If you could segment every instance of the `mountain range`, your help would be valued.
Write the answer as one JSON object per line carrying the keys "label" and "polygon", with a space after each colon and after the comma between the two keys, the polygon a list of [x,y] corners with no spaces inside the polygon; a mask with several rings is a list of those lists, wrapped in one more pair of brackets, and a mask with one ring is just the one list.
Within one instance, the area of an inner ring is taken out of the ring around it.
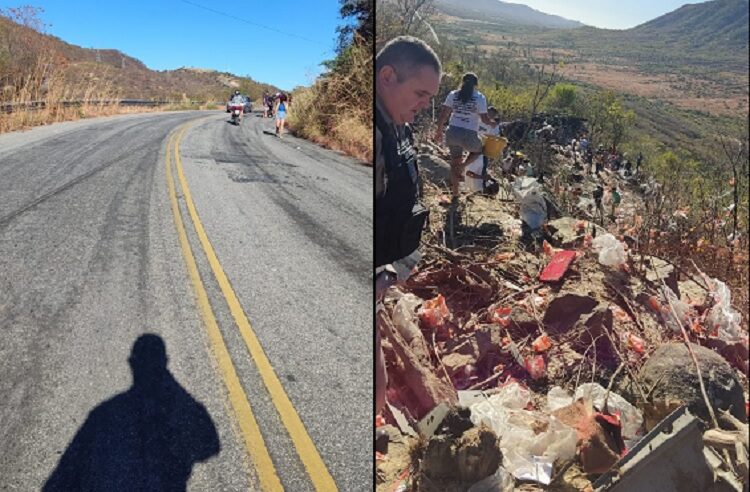
{"label": "mountain range", "polygon": [[[172,100],[183,98],[206,101],[222,101],[235,89],[240,89],[254,99],[260,98],[264,90],[279,91],[274,85],[256,81],[251,78],[209,69],[184,67],[179,69],[158,71],[149,69],[142,61],[114,49],[99,49],[85,48],[68,43],[56,37],[38,32],[27,27],[16,24],[8,18],[0,16],[0,71],[8,72],[13,64],[24,63],[24,60],[55,59],[69,85],[85,87],[95,84],[99,87],[108,87],[108,91],[123,98],[168,99]],[[12,36],[15,43],[8,42]],[[0,72],[0,86],[3,78]]]}
{"label": "mountain range", "polygon": [[544,13],[522,4],[510,3],[497,0],[474,0],[470,1],[454,0],[436,0],[435,5],[437,9],[450,15],[463,18],[517,25],[524,25],[556,29],[570,29],[585,26],[576,20],[569,20],[559,16]]}

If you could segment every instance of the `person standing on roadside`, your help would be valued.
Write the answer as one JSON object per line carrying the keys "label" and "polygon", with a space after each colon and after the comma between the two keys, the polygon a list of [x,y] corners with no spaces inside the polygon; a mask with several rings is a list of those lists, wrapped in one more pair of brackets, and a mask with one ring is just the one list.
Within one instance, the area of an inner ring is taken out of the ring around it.
{"label": "person standing on roadside", "polygon": [[281,139],[283,133],[287,111],[290,105],[287,97],[285,93],[281,92],[276,99],[276,103],[274,112],[276,115],[276,135]]}
{"label": "person standing on roadside", "polygon": [[268,118],[268,105],[269,107],[268,98],[268,91],[263,91],[263,119]]}
{"label": "person standing on roadside", "polygon": [[[376,123],[375,156],[375,277],[376,303],[380,302],[385,290],[399,280],[395,269],[392,264],[410,255],[418,248],[422,232],[428,213],[419,203],[419,180],[416,158],[417,154],[409,125],[418,113],[429,106],[432,99],[438,92],[442,69],[439,59],[432,49],[420,39],[409,36],[400,36],[389,41],[376,56],[375,115]],[[385,363],[380,344],[380,332],[376,327],[376,344],[375,348],[376,366],[375,380],[376,394],[376,415],[385,405],[387,380]]]}
{"label": "person standing on roadside", "polygon": [[[460,182],[464,181],[464,167],[482,153],[483,145],[478,133],[480,119],[487,125],[494,128],[499,124],[492,120],[487,113],[487,102],[485,96],[476,89],[478,78],[475,73],[469,73],[464,74],[460,88],[449,93],[443,104],[443,108],[438,120],[434,139],[439,145],[442,141],[444,125],[448,122],[448,128],[445,134],[445,143],[450,148],[451,164],[451,191],[454,204],[458,199]],[[469,155],[463,160],[463,151],[468,151]]]}

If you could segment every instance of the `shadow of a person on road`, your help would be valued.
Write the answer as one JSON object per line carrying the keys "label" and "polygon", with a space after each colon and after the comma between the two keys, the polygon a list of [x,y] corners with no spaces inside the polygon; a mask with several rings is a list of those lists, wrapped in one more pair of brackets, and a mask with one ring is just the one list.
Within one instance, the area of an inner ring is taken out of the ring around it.
{"label": "shadow of a person on road", "polygon": [[194,464],[219,454],[220,444],[214,423],[204,406],[193,398],[174,378],[167,368],[167,355],[163,338],[153,334],[143,334],[135,342],[128,360],[133,376],[133,385],[127,390],[102,403],[92,410],[68,447],[44,487],[43,491],[172,491],[185,490]]}

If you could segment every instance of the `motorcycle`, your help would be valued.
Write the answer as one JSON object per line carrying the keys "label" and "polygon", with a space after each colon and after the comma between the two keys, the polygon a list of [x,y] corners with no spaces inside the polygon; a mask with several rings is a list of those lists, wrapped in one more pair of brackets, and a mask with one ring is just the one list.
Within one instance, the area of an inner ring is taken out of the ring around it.
{"label": "motorcycle", "polygon": [[231,122],[235,125],[239,125],[241,120],[241,116],[244,109],[244,105],[240,104],[231,104],[230,106],[231,118]]}

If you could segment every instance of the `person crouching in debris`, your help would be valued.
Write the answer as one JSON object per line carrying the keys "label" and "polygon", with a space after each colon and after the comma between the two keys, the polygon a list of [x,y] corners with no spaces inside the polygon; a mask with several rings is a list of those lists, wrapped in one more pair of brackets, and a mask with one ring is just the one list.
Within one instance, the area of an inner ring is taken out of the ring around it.
{"label": "person crouching in debris", "polygon": [[[445,143],[450,148],[451,164],[451,191],[454,204],[458,201],[460,184],[464,179],[464,169],[467,163],[471,162],[478,156],[482,154],[482,142],[478,134],[479,120],[481,119],[485,124],[494,128],[499,124],[492,120],[487,113],[487,104],[485,96],[476,89],[478,79],[475,73],[465,73],[460,88],[449,93],[444,102],[437,124],[434,140],[439,146],[442,142],[444,125],[448,122],[448,128],[445,134]],[[470,152],[466,159],[462,161],[464,150]]]}
{"label": "person crouching in debris", "polygon": [[540,245],[544,236],[542,229],[548,218],[548,207],[543,188],[536,178],[530,177],[523,177],[516,180],[513,185],[513,191],[514,197],[519,206],[519,213],[521,221],[521,231],[522,231],[521,242],[527,242],[532,241]]}
{"label": "person crouching in debris", "polygon": [[522,162],[522,158],[525,157],[521,152],[517,151],[511,151],[503,160],[501,164],[501,169],[502,169],[504,178],[509,181],[514,181],[518,168]]}
{"label": "person crouching in debris", "polygon": [[[432,98],[437,94],[442,71],[440,61],[432,49],[420,39],[409,36],[401,36],[389,41],[375,57],[376,86],[375,197],[375,264],[376,302],[380,301],[385,290],[398,280],[393,263],[410,255],[418,248],[428,213],[419,202],[419,179],[416,159],[417,155],[409,125],[414,119],[417,113],[429,106]],[[376,389],[376,414],[385,406],[386,379],[385,363],[380,344],[380,333],[376,328],[376,345],[375,349],[376,365],[375,383]]]}
{"label": "person crouching in debris", "polygon": [[[496,181],[490,178],[488,171],[489,159],[486,155],[480,154],[473,160],[467,163],[465,174],[465,183],[468,190],[472,192],[491,192],[490,188],[494,189],[497,185]],[[499,126],[492,127],[480,121],[478,132],[481,135],[500,136],[500,131]],[[490,106],[487,110],[487,114],[493,121],[497,121],[498,113],[496,107]]]}

